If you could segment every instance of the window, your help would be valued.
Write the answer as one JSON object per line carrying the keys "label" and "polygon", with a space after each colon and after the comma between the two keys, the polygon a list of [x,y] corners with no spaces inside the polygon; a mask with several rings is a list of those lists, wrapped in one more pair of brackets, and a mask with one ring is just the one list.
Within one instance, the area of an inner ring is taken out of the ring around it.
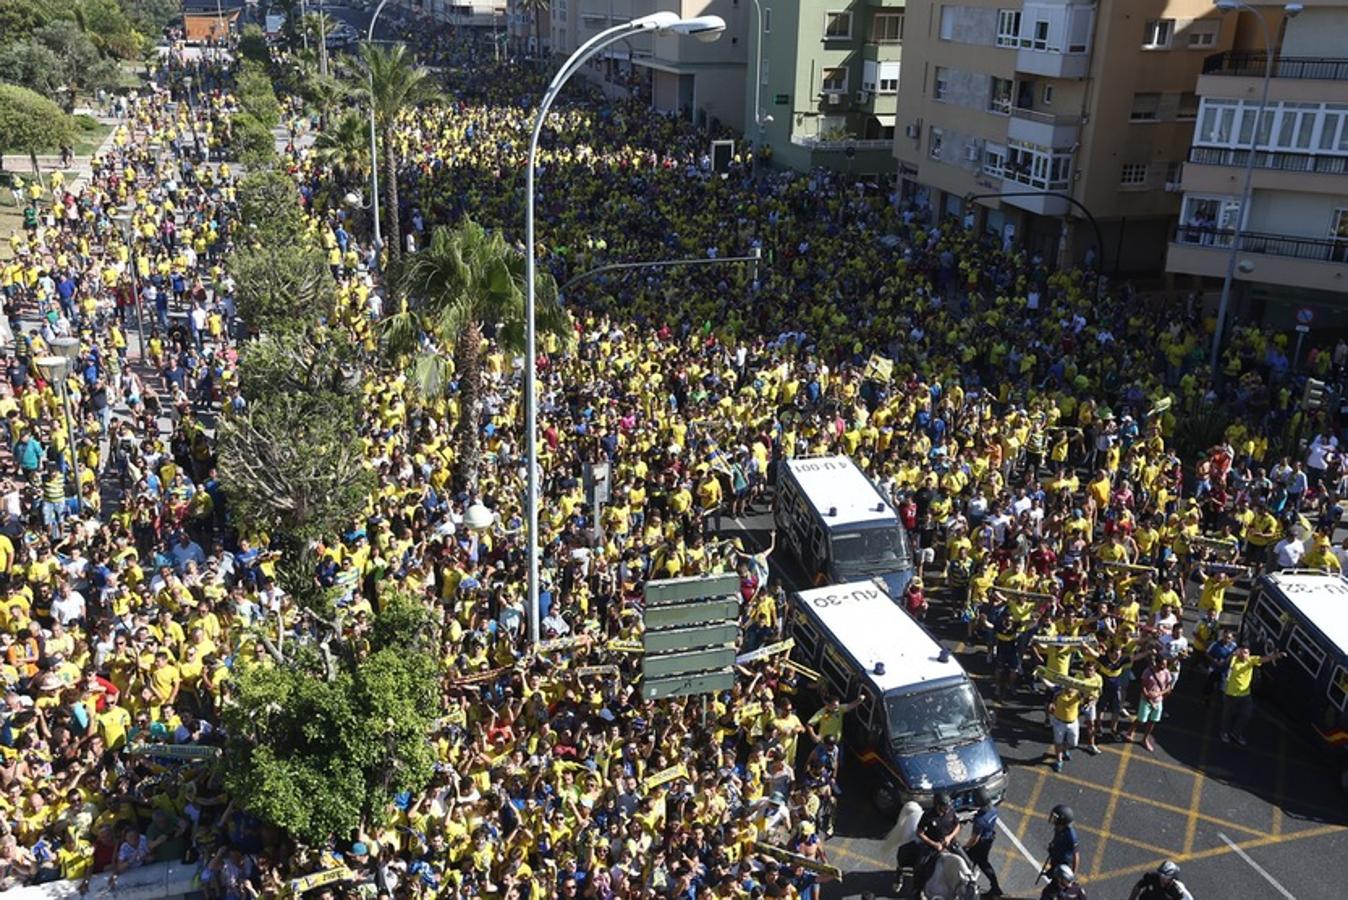
{"label": "window", "polygon": [[899,43],[903,37],[904,15],[896,13],[875,14],[872,19],[870,40],[876,43]]}
{"label": "window", "polygon": [[1142,45],[1143,49],[1169,49],[1172,43],[1175,21],[1171,19],[1154,19],[1147,22],[1144,29]]}
{"label": "window", "polygon": [[1344,710],[1348,702],[1348,672],[1340,665],[1336,670],[1332,679],[1327,688],[1328,696],[1332,704],[1340,710]]}
{"label": "window", "polygon": [[1348,208],[1338,208],[1333,211],[1330,228],[1330,237],[1334,244],[1331,254],[1331,262],[1348,262]]}
{"label": "window", "polygon": [[1020,43],[1020,31],[1022,16],[1022,12],[1018,10],[1003,9],[998,11],[998,28],[996,38],[996,45],[1002,47],[1018,47]]}
{"label": "window", "polygon": [[1134,93],[1129,119],[1134,122],[1145,121],[1156,121],[1159,115],[1160,99],[1161,95],[1157,93]]}
{"label": "window", "polygon": [[991,80],[988,108],[989,111],[1005,115],[1009,115],[1011,109],[1013,86],[1013,81],[993,76]]}
{"label": "window", "polygon": [[1045,51],[1049,49],[1049,35],[1050,23],[1045,20],[1036,20],[1034,23],[1032,40],[1030,45],[1032,49],[1039,51]]}
{"label": "window", "polygon": [[878,92],[888,94],[897,93],[899,87],[900,63],[895,61],[893,62],[880,62],[879,67],[879,73]]}
{"label": "window", "polygon": [[[1281,612],[1266,594],[1261,594],[1255,609],[1256,628],[1261,638],[1270,641],[1276,641],[1281,635],[1284,625]],[[1234,215],[1227,217],[1221,216],[1208,227],[1215,227],[1220,230],[1227,230],[1236,228],[1236,217]],[[1191,199],[1198,200],[1192,205],[1199,206],[1204,202],[1199,198],[1190,198],[1186,196],[1186,206]],[[1222,202],[1221,198],[1208,201],[1213,207]],[[1195,212],[1206,212],[1210,210],[1204,209]]]}
{"label": "window", "polygon": [[1199,108],[1199,99],[1195,92],[1183,92],[1180,94],[1176,114],[1176,118],[1184,121],[1192,121],[1197,119]]}
{"label": "window", "polygon": [[1007,150],[1003,145],[989,143],[984,145],[983,169],[985,173],[995,177],[1002,177],[1007,162]]}
{"label": "window", "polygon": [[1220,27],[1220,23],[1216,21],[1195,21],[1189,25],[1186,31],[1187,46],[1192,49],[1204,49],[1214,47],[1217,43]]}
{"label": "window", "polygon": [[942,156],[943,136],[943,130],[936,128],[931,128],[929,131],[929,156],[933,159],[940,160]]}
{"label": "window", "polygon": [[1201,102],[1199,122],[1195,135],[1195,142],[1220,145],[1228,144],[1232,136],[1235,118],[1239,105],[1238,101],[1215,101],[1206,99]]}
{"label": "window", "polygon": [[878,62],[868,60],[863,62],[863,68],[861,84],[861,89],[865,91],[873,91],[877,90],[878,75]]}
{"label": "window", "polygon": [[1331,104],[1326,104],[1324,112],[1318,146],[1319,150],[1334,152],[1348,152],[1348,106]]}
{"label": "window", "polygon": [[943,41],[949,41],[953,40],[956,11],[954,7],[942,5],[941,10],[941,15],[939,25],[939,39]]}
{"label": "window", "polygon": [[1053,101],[1054,89],[1052,84],[1045,84],[1042,93],[1042,105],[1047,106],[1051,106]]}
{"label": "window", "polygon": [[1070,149],[1059,150],[1019,141],[1009,143],[1004,178],[1039,190],[1066,190],[1070,184],[1072,153]]}
{"label": "window", "polygon": [[1299,150],[1306,150],[1311,147],[1316,118],[1319,111],[1319,104],[1309,103],[1291,103],[1283,102],[1281,106],[1276,144],[1280,148]]}
{"label": "window", "polygon": [[1318,677],[1326,656],[1325,651],[1316,645],[1301,628],[1295,627],[1289,636],[1286,649],[1290,656],[1305,669],[1312,678]]}
{"label": "window", "polygon": [[823,69],[823,85],[822,90],[826,93],[846,93],[848,86],[848,77],[849,71],[847,67],[833,67]]}
{"label": "window", "polygon": [[1182,162],[1176,161],[1166,163],[1165,182],[1168,184],[1177,184],[1181,181],[1182,167]]}
{"label": "window", "polygon": [[826,13],[824,36],[824,40],[843,40],[850,39],[852,34],[852,13],[845,11],[830,11]]}
{"label": "window", "polygon": [[945,67],[937,66],[935,72],[933,90],[933,98],[938,101],[944,102],[947,95],[949,86],[948,81],[949,70]]}
{"label": "window", "polygon": [[1140,186],[1146,183],[1148,171],[1148,165],[1144,163],[1127,163],[1122,166],[1120,181],[1120,185],[1125,186]]}
{"label": "window", "polygon": [[762,9],[762,32],[765,34],[771,33],[772,13],[772,9],[769,7]]}

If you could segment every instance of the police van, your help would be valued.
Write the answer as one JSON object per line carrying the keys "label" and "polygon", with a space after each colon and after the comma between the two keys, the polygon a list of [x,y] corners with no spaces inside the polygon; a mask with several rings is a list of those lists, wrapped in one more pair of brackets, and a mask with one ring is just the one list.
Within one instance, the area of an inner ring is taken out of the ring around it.
{"label": "police van", "polygon": [[1279,706],[1288,710],[1298,720],[1310,722],[1325,745],[1335,756],[1344,790],[1348,790],[1348,582],[1338,575],[1316,570],[1289,570],[1260,576],[1256,581],[1241,623],[1241,640],[1257,654],[1281,649],[1288,657],[1276,665],[1259,668],[1262,689],[1273,693]]}
{"label": "police van", "polygon": [[775,494],[774,520],[779,538],[815,584],[839,583],[872,577],[882,578],[893,596],[899,596],[913,576],[913,558],[908,537],[894,508],[849,457],[840,456],[786,460],[779,466]]}
{"label": "police van", "polygon": [[821,687],[847,702],[861,695],[862,703],[844,719],[844,740],[856,759],[874,770],[880,783],[876,798],[881,810],[891,811],[910,800],[929,806],[935,791],[950,792],[958,812],[971,813],[977,807],[975,792],[982,787],[999,802],[1009,778],[990,733],[991,720],[980,695],[958,661],[891,598],[879,578],[801,591],[793,596],[788,615],[789,635],[794,639],[793,658],[820,673]]}

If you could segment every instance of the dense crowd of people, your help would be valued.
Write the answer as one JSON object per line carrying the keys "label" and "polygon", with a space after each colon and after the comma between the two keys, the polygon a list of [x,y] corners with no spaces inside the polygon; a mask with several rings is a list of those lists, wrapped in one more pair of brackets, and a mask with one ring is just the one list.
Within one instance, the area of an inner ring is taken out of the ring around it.
{"label": "dense crowd of people", "polygon": [[[1229,698],[1223,737],[1242,742],[1252,657],[1223,634],[1222,598],[1242,566],[1342,567],[1345,550],[1329,545],[1345,474],[1332,424],[1300,412],[1281,334],[1235,328],[1219,385],[1207,378],[1203,311],[1116,285],[1097,298],[1095,271],[1066,269],[865,184],[827,172],[711,172],[706,133],[636,105],[577,92],[553,115],[540,161],[539,232],[545,265],[561,282],[611,261],[763,253],[757,269],[735,264],[589,278],[567,297],[576,334],[544,336],[538,419],[543,450],[542,660],[528,657],[523,571],[520,364],[487,330],[481,469],[475,486],[456,481],[455,403],[420,397],[406,373],[373,366],[363,373],[371,467],[381,480],[364,522],[323,542],[317,578],[349,585],[339,625],[356,628],[372,572],[395,573],[436,610],[446,665],[436,778],[419,796],[400,798],[387,821],[304,849],[231,802],[210,762],[222,709],[242,668],[263,664],[255,623],[273,614],[297,641],[308,631],[274,581],[274,559],[231,529],[207,423],[237,381],[236,313],[224,269],[235,178],[222,137],[232,105],[225,68],[196,66],[193,104],[180,86],[186,62],[171,54],[126,109],[127,119],[83,186],[58,191],[12,236],[0,283],[12,332],[1,404],[8,432],[0,561],[4,696],[0,886],[129,870],[153,861],[196,860],[208,896],[565,897],[813,897],[830,874],[826,844],[837,803],[842,724],[854,697],[821,697],[777,655],[746,665],[734,690],[700,704],[642,701],[633,676],[642,584],[651,579],[729,570],[740,573],[745,652],[781,638],[787,593],[766,565],[769,550],[719,533],[717,515],[766,511],[777,464],[791,457],[846,453],[889,493],[943,591],[936,607],[963,620],[996,666],[998,696],[1022,701],[1052,683],[1053,767],[1061,769],[1085,728],[1085,752],[1141,729],[1145,748],[1186,657],[1205,660],[1207,688]],[[390,236],[415,249],[435,227],[468,216],[518,241],[529,122],[543,83],[535,72],[481,62],[449,68],[446,104],[406,111],[398,136],[403,206]],[[288,162],[312,229],[336,256],[339,327],[368,348],[388,298],[368,264],[373,251],[349,212],[319,205],[331,173],[311,152],[290,147]],[[584,494],[584,467],[607,460],[614,488],[595,521]],[[49,382],[40,363],[70,336],[80,341],[69,377]],[[1223,427],[1184,456],[1182,418],[1219,417]],[[496,512],[500,527],[468,536],[462,516],[479,499]],[[1348,349],[1311,349],[1308,371],[1338,376]],[[897,602],[928,615],[921,579]],[[303,876],[341,866],[341,881],[307,884]],[[1314,440],[1304,456],[1285,437],[1300,431]],[[1187,632],[1183,615],[1197,605],[1202,622]],[[115,216],[132,216],[130,248]]]}

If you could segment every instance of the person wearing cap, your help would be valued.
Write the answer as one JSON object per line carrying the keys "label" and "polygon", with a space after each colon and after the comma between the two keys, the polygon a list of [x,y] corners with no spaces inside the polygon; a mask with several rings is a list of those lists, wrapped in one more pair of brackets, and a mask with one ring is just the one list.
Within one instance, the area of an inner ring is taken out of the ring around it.
{"label": "person wearing cap", "polygon": [[1077,879],[1073,868],[1067,865],[1055,865],[1051,872],[1049,884],[1044,888],[1040,895],[1040,900],[1086,900],[1087,896]]}
{"label": "person wearing cap", "polygon": [[1179,879],[1180,867],[1171,860],[1166,860],[1154,871],[1145,873],[1133,887],[1128,900],[1193,900],[1193,896]]}

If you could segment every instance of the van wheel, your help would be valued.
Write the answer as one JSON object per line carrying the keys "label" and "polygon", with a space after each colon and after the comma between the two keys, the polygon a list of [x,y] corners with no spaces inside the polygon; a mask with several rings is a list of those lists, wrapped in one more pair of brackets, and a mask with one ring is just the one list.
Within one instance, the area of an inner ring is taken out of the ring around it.
{"label": "van wheel", "polygon": [[901,806],[899,796],[893,788],[887,785],[881,785],[876,788],[874,796],[874,802],[878,811],[887,816],[896,816]]}

